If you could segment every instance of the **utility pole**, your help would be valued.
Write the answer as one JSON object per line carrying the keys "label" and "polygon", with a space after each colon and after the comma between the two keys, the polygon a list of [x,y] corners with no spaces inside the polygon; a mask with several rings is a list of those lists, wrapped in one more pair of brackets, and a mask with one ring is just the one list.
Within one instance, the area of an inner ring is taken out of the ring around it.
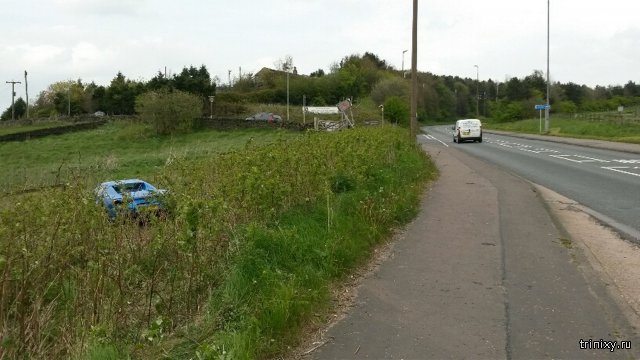
{"label": "utility pole", "polygon": [[478,65],[474,65],[474,67],[476,67],[477,74],[476,83],[476,117],[479,117],[479,97],[480,99],[479,90],[479,67]]}
{"label": "utility pole", "polygon": [[550,102],[550,82],[549,61],[549,55],[550,49],[549,51],[550,34],[549,36],[550,30],[550,0],[547,0],[547,59],[547,82],[546,95],[545,118],[545,132],[549,132],[549,124]]}
{"label": "utility pole", "polygon": [[412,70],[412,90],[410,112],[411,110],[410,121],[410,139],[413,143],[416,141],[417,131],[417,63],[417,25],[418,19],[417,15],[418,11],[418,0],[413,0],[413,13],[412,36]]}
{"label": "utility pole", "polygon": [[21,82],[15,81],[6,81],[7,84],[11,84],[12,88],[12,106],[11,104],[12,112],[12,120],[16,119],[15,118],[15,110],[14,101],[16,93],[15,92],[15,84],[21,84]]}
{"label": "utility pole", "polygon": [[229,87],[230,89],[232,85],[231,80],[231,74],[232,70],[228,70],[228,77],[229,83]]}
{"label": "utility pole", "polygon": [[27,73],[26,69],[24,73],[25,77],[25,86],[26,104],[26,117],[28,120],[29,116],[29,105],[28,86],[27,77]]}

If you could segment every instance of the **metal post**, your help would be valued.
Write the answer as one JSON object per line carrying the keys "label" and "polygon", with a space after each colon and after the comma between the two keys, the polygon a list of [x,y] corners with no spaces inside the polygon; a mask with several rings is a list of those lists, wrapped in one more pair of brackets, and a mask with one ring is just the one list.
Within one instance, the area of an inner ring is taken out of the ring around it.
{"label": "metal post", "polygon": [[550,29],[550,0],[547,0],[547,59],[547,83],[546,96],[545,119],[545,132],[549,132],[550,98],[550,78],[549,61],[549,57]]}
{"label": "metal post", "polygon": [[403,50],[402,53],[402,64],[401,71],[403,75],[403,77],[405,77],[404,68],[404,59],[405,53],[409,50]]}
{"label": "metal post", "polygon": [[287,67],[286,74],[286,78],[287,96],[287,122],[289,122],[289,70]]}
{"label": "metal post", "polygon": [[418,16],[417,18],[418,8],[418,0],[413,0],[413,13],[412,36],[412,90],[410,112],[411,110],[410,121],[410,138],[412,142],[416,141],[417,131],[417,83],[417,28]]}
{"label": "metal post", "polygon": [[213,105],[215,97],[216,96],[209,96],[210,106],[210,117],[212,120],[213,116]]}
{"label": "metal post", "polygon": [[303,124],[306,124],[306,95],[303,95]]}
{"label": "metal post", "polygon": [[475,66],[477,71],[476,88],[476,117],[479,117],[479,67],[478,65],[474,65],[474,68]]}
{"label": "metal post", "polygon": [[26,117],[28,120],[29,116],[29,98],[28,91],[27,72],[26,69],[24,73],[25,77],[25,86],[26,104]]}

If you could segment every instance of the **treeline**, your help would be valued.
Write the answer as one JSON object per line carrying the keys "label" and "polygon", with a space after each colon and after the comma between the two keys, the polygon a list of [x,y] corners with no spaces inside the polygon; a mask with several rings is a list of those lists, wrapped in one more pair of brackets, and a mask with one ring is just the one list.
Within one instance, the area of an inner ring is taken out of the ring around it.
{"label": "treeline", "polygon": [[[196,95],[202,98],[215,94],[216,86],[205,66],[198,68],[192,66],[183,68],[181,72],[172,76],[167,76],[160,72],[149,81],[144,81],[128,79],[119,71],[108,86],[97,85],[93,82],[88,84],[83,83],[82,80],[61,82],[54,83],[39,94],[36,100],[30,107],[30,116],[39,117],[90,114],[100,111],[110,115],[131,115],[136,113],[136,98],[143,94],[151,91],[166,90],[178,90]],[[15,103],[15,117],[20,118],[26,115],[26,103],[19,97]],[[2,115],[2,120],[11,119],[11,106]]]}
{"label": "treeline", "polygon": [[[214,115],[241,115],[245,110],[244,104],[253,103],[286,104],[288,96],[290,105],[300,106],[304,104],[311,106],[333,105],[346,98],[351,98],[356,106],[366,102],[385,106],[385,115],[398,118],[407,118],[410,92],[410,74],[396,69],[374,54],[367,52],[362,55],[350,55],[331,65],[327,74],[322,68],[307,75],[298,74],[290,57],[278,63],[274,69],[263,68],[256,73],[245,73],[225,84],[211,77],[205,66],[184,68],[179,74],[168,76],[160,72],[148,82],[128,79],[120,71],[107,87],[93,83],[83,85],[82,81],[54,83],[39,95],[30,114],[37,116],[72,115],[102,111],[108,114],[119,115],[135,114],[135,99],[145,92],[175,89],[197,95],[202,102],[201,113],[208,116],[213,109]],[[543,72],[537,70],[523,78],[512,77],[503,82],[490,79],[481,81],[455,76],[441,76],[423,72],[418,73],[418,116],[420,120],[441,120],[477,116],[503,121],[517,120],[536,116],[534,104],[544,104],[546,97],[546,81]],[[552,112],[568,113],[615,110],[620,106],[640,105],[640,85],[630,81],[626,85],[590,87],[573,83],[553,83],[550,90]],[[16,117],[24,116],[26,105],[21,98],[16,103]],[[11,118],[11,107],[3,113],[2,119]],[[211,108],[207,97],[215,95],[215,105]]]}

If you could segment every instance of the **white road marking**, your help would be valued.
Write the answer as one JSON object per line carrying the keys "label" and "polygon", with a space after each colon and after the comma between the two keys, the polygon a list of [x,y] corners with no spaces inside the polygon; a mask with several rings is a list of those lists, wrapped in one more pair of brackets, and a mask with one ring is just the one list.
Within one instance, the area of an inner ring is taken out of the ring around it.
{"label": "white road marking", "polygon": [[449,147],[449,145],[438,139],[431,135],[427,135],[423,134],[424,137],[430,140],[434,140],[439,142],[444,145],[444,146]]}
{"label": "white road marking", "polygon": [[[578,163],[595,162],[607,163],[611,161],[597,159],[593,158],[579,155],[549,155],[549,156],[557,158],[574,162]],[[577,158],[579,159],[573,159],[570,157]]]}
{"label": "white road marking", "polygon": [[[605,169],[621,173],[631,175],[640,177],[640,172],[636,173],[634,172],[624,171],[629,169],[640,170],[640,167],[603,167],[601,168]],[[621,169],[625,169],[626,170],[621,170]]]}
{"label": "white road marking", "polygon": [[[514,149],[537,154],[552,153],[557,153],[555,154],[547,154],[548,156],[577,163],[614,163],[634,165],[635,164],[640,164],[640,159],[619,159],[605,160],[586,156],[565,154],[561,155],[560,151],[547,148],[536,148],[531,145],[516,143],[497,138],[489,137],[485,137],[485,142],[508,148]],[[634,176],[640,177],[640,166],[609,166],[605,167],[600,167],[603,169]],[[438,141],[448,147],[448,145],[432,136],[423,135],[428,139]]]}

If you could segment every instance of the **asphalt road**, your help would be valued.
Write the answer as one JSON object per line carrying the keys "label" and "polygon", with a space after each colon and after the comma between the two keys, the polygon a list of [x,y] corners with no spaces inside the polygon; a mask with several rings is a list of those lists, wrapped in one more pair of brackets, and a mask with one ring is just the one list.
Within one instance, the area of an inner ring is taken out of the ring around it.
{"label": "asphalt road", "polygon": [[[595,211],[594,215],[636,242],[640,241],[640,153],[617,151],[546,141],[485,133],[483,143],[467,143],[457,144],[452,142],[451,129],[447,126],[435,126],[423,128],[428,135],[422,135],[420,141],[434,144],[444,147],[454,147],[474,156],[499,166],[508,171],[516,174],[574,200]],[[587,143],[591,141],[575,141]]]}
{"label": "asphalt road", "polygon": [[[434,140],[421,145],[436,160],[441,176],[423,198],[420,214],[393,246],[390,256],[358,286],[355,302],[346,309],[344,317],[325,332],[322,341],[302,357],[321,360],[330,359],[622,359],[638,358],[639,335],[612,299],[606,284],[584,269],[590,266],[563,242],[563,234],[558,229],[538,194],[526,180],[505,172],[499,167],[468,154],[466,148],[490,148],[490,144],[466,144],[448,147]],[[608,341],[618,341],[613,348],[596,348]]]}

